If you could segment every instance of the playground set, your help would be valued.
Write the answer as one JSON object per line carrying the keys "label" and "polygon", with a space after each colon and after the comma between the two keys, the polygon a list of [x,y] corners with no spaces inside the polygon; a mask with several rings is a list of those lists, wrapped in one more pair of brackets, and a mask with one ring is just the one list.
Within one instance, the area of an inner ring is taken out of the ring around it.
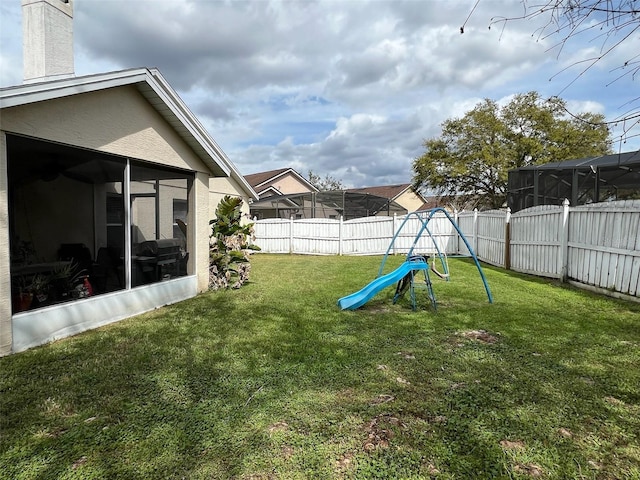
{"label": "playground set", "polygon": [[[431,232],[428,225],[436,213],[442,212],[451,223],[466,246],[477,268],[485,288],[489,303],[493,303],[492,295],[481,266],[473,249],[454,220],[443,208],[438,207],[430,210],[420,211],[409,213],[395,233],[384,256],[376,278],[357,292],[339,299],[338,304],[342,310],[354,310],[364,305],[382,290],[394,284],[397,286],[393,299],[394,304],[409,291],[411,304],[414,311],[417,307],[415,293],[417,277],[422,273],[424,280],[424,285],[432,306],[436,311],[437,305],[430,276],[430,272],[447,281],[449,280],[449,272],[446,252],[442,252]],[[412,218],[417,218],[421,223],[421,227],[416,235],[403,263],[393,271],[383,275],[384,267],[388,257],[398,237],[406,224]],[[436,252],[432,259],[431,265],[429,265],[429,256],[414,253],[419,240],[426,234],[431,240]],[[436,267],[436,256],[442,266],[442,272],[438,271]]]}

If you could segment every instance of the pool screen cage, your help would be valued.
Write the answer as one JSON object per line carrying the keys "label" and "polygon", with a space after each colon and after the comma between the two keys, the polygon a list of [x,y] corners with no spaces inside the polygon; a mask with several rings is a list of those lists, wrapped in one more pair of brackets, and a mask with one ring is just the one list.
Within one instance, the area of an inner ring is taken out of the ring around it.
{"label": "pool screen cage", "polygon": [[560,205],[566,197],[572,206],[601,202],[640,198],[640,151],[631,152],[523,167],[508,172],[508,192],[507,203],[512,212],[539,205]]}
{"label": "pool screen cage", "polygon": [[354,193],[341,190],[270,196],[254,202],[250,205],[250,215],[256,219],[275,218],[297,219],[310,218],[327,218],[338,219],[342,216],[344,220],[370,216],[383,215],[406,214],[407,210],[395,202],[387,198],[366,193]]}

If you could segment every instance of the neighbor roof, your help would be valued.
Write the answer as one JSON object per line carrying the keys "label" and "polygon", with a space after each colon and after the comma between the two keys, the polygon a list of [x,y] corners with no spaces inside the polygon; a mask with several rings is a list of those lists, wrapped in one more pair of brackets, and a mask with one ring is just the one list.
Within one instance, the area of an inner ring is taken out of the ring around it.
{"label": "neighbor roof", "polygon": [[289,168],[284,168],[263,172],[254,173],[254,174],[245,175],[245,178],[250,185],[254,188],[256,188],[273,178],[279,176],[289,170],[292,170]]}
{"label": "neighbor roof", "polygon": [[393,200],[403,193],[412,186],[408,184],[389,185],[383,186],[368,187],[349,189],[346,190],[347,192],[369,194],[378,196]]}
{"label": "neighbor roof", "polygon": [[245,176],[246,181],[257,191],[262,187],[269,183],[274,181],[278,178],[290,173],[308,186],[310,190],[318,192],[317,188],[295,170],[291,168],[283,168],[279,169],[251,174]]}
{"label": "neighbor roof", "polygon": [[258,195],[190,110],[157,69],[138,68],[127,70],[27,84],[0,89],[0,109],[12,107],[100,90],[128,85],[134,85],[150,104],[171,126],[215,175],[233,178],[246,192],[251,198],[258,200]]}
{"label": "neighbor roof", "polygon": [[569,160],[538,165],[532,165],[519,168],[515,170],[546,170],[550,169],[555,170],[588,168],[592,167],[597,168],[623,166],[633,164],[638,164],[640,161],[640,151],[629,152],[578,159]]}

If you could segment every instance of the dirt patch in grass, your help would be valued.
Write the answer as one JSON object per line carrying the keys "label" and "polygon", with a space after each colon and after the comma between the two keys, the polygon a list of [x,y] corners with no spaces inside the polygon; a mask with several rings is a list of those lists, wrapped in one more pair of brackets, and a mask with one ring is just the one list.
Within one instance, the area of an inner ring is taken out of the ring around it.
{"label": "dirt patch in grass", "polygon": [[565,438],[571,438],[573,437],[573,433],[568,429],[563,427],[558,430],[559,435]]}
{"label": "dirt patch in grass", "polygon": [[500,444],[503,449],[508,450],[521,450],[525,448],[525,443],[519,440],[516,441],[506,440],[507,439],[500,441]]}
{"label": "dirt patch in grass", "polygon": [[441,415],[438,415],[431,417],[428,419],[429,423],[436,424],[446,424],[448,420],[447,416]]}
{"label": "dirt patch in grass", "polygon": [[380,304],[376,305],[370,305],[366,308],[366,312],[376,314],[383,313],[387,313],[391,312],[391,308],[388,306],[384,304]]}
{"label": "dirt patch in grass", "polygon": [[347,388],[345,389],[339,390],[336,394],[336,399],[342,403],[348,402],[350,403],[354,401],[354,400],[357,396],[357,392],[355,389],[351,388]]}
{"label": "dirt patch in grass", "polygon": [[72,466],[72,469],[75,470],[79,468],[87,462],[87,458],[86,456],[82,456],[82,457],[75,461]]}
{"label": "dirt patch in grass", "polygon": [[[532,463],[518,463],[514,465],[513,470],[515,473],[533,478],[540,478],[544,476],[544,470],[539,466]],[[519,451],[523,450],[527,447],[524,442],[520,440],[509,440],[505,439],[500,441],[500,446],[506,451]]]}
{"label": "dirt patch in grass", "polygon": [[279,421],[269,426],[268,430],[270,434],[272,434],[278,432],[282,432],[288,430],[289,426],[286,422],[282,421]]}
{"label": "dirt patch in grass", "polygon": [[525,475],[534,478],[541,478],[544,474],[542,468],[537,465],[529,463],[530,464],[516,464],[513,471],[521,475]]}
{"label": "dirt patch in grass", "polygon": [[382,414],[373,418],[365,428],[365,432],[367,433],[367,438],[363,445],[365,451],[370,452],[379,449],[384,449],[388,448],[392,439],[395,435],[393,428],[401,428],[405,427],[404,423],[397,417],[387,414]]}
{"label": "dirt patch in grass", "polygon": [[397,355],[400,356],[405,359],[408,360],[415,360],[416,357],[415,356],[412,352],[397,352],[396,356]]}
{"label": "dirt patch in grass", "polygon": [[440,474],[440,471],[435,466],[432,462],[426,462],[422,465],[427,474],[431,476],[436,476]]}
{"label": "dirt patch in grass", "polygon": [[369,405],[374,406],[384,404],[391,402],[395,400],[395,398],[393,395],[385,394],[380,394],[374,399],[369,403]]}
{"label": "dirt patch in grass", "polygon": [[355,455],[349,451],[336,460],[335,465],[335,469],[336,473],[341,474],[345,473],[352,468],[354,464],[353,460]]}
{"label": "dirt patch in grass", "polygon": [[283,457],[285,460],[289,460],[294,454],[294,448],[288,445],[286,445],[282,447],[282,453]]}
{"label": "dirt patch in grass", "polygon": [[467,386],[466,382],[455,382],[450,385],[450,389],[452,390],[456,390],[465,388]]}
{"label": "dirt patch in grass", "polygon": [[608,396],[603,399],[611,405],[623,407],[626,406],[625,402],[612,396]]}
{"label": "dirt patch in grass", "polygon": [[484,330],[472,330],[461,333],[466,338],[479,341],[484,343],[491,344],[496,343],[498,340],[497,336],[491,334]]}
{"label": "dirt patch in grass", "polygon": [[598,471],[602,469],[602,464],[598,462],[591,460],[590,459],[587,463],[593,470],[597,470]]}

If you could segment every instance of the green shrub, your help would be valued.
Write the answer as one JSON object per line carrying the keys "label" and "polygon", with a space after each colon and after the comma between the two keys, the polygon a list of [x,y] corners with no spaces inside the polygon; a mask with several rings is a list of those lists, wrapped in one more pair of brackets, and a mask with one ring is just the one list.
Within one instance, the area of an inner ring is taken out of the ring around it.
{"label": "green shrub", "polygon": [[250,267],[248,254],[253,250],[261,250],[257,246],[251,245],[250,241],[255,239],[253,232],[253,223],[242,224],[242,199],[238,197],[232,197],[228,195],[221,200],[216,209],[216,218],[210,221],[212,228],[210,242],[209,289],[217,290],[223,288],[238,288],[249,279]]}

